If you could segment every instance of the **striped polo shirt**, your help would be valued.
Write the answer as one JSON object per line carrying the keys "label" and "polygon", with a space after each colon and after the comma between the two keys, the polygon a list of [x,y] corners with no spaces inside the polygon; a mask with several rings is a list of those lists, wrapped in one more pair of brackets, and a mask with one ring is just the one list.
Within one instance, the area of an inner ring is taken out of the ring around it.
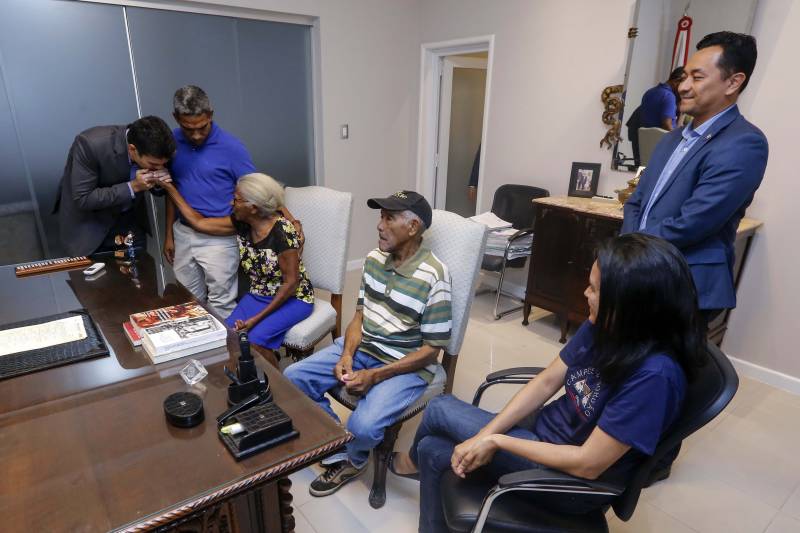
{"label": "striped polo shirt", "polygon": [[[391,363],[420,348],[424,345],[444,347],[449,343],[451,331],[451,279],[447,267],[427,248],[421,246],[416,253],[399,266],[395,266],[391,255],[376,249],[370,252],[365,260],[357,307],[363,314],[361,343],[358,349],[386,363]],[[430,384],[437,366],[433,364],[416,372]]]}

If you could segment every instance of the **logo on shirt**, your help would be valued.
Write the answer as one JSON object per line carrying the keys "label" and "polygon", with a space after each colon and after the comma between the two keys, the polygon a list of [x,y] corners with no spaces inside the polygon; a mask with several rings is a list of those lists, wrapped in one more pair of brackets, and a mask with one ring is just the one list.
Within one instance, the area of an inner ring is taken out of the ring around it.
{"label": "logo on shirt", "polygon": [[585,367],[572,370],[571,368],[567,375],[566,384],[566,392],[580,416],[586,420],[593,418],[596,404],[600,395],[602,388],[602,383],[599,375],[599,371],[593,367]]}

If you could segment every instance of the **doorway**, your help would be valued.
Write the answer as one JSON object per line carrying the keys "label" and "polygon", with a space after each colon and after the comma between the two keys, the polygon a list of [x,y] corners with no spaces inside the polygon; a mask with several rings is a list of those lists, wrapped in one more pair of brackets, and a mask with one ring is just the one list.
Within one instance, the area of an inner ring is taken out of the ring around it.
{"label": "doorway", "polygon": [[422,46],[422,57],[419,142],[418,151],[417,190],[424,195],[436,209],[444,209],[468,217],[481,212],[481,196],[483,181],[483,170],[487,146],[486,142],[493,44],[493,35],[442,43],[430,43]]}

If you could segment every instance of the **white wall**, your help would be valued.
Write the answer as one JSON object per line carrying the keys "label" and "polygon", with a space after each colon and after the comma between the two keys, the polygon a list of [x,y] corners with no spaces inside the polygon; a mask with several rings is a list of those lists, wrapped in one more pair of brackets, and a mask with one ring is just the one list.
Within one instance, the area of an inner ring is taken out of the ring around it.
{"label": "white wall", "polygon": [[479,0],[437,0],[422,3],[421,42],[434,42],[480,35],[495,34],[495,45],[487,144],[484,148],[485,166],[482,205],[488,208],[495,188],[504,183],[529,183],[548,188],[553,195],[566,194],[572,161],[602,162],[599,192],[609,194],[621,186],[629,175],[610,171],[611,151],[599,148],[599,142],[607,130],[601,119],[602,107],[600,96],[605,86],[623,83],[628,29],[634,0],[560,2],[556,0],[487,2]]}
{"label": "white wall", "polygon": [[[320,24],[322,126],[324,185],[339,190],[352,192],[354,196],[353,223],[348,256],[352,259],[361,258],[377,244],[377,213],[365,207],[368,197],[385,196],[402,188],[413,188],[415,181],[416,126],[418,111],[419,43],[418,30],[419,0],[218,0],[211,3],[221,6],[231,6],[318,17]],[[350,124],[350,139],[339,139],[340,124]],[[209,2],[195,2],[206,7]]]}
{"label": "white wall", "polygon": [[753,30],[759,46],[759,57],[753,78],[741,98],[740,107],[744,115],[765,133],[769,141],[770,151],[766,176],[747,215],[764,221],[765,225],[756,237],[738,292],[738,306],[732,315],[723,348],[731,355],[770,369],[800,378],[800,356],[795,335],[800,322],[798,307],[800,303],[800,211],[798,207],[798,174],[796,128],[800,114],[790,103],[796,99],[796,89],[800,84],[800,72],[797,67],[797,52],[800,48],[800,3],[790,0],[759,0]]}

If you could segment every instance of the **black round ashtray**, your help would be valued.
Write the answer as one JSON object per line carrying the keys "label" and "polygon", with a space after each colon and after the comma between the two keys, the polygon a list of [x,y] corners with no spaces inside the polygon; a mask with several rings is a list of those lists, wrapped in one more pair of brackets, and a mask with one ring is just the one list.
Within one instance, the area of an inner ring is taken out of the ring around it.
{"label": "black round ashtray", "polygon": [[178,392],[170,395],[164,400],[164,409],[167,420],[173,426],[184,428],[190,428],[196,426],[204,420],[204,412],[202,399],[196,394],[189,392]]}

